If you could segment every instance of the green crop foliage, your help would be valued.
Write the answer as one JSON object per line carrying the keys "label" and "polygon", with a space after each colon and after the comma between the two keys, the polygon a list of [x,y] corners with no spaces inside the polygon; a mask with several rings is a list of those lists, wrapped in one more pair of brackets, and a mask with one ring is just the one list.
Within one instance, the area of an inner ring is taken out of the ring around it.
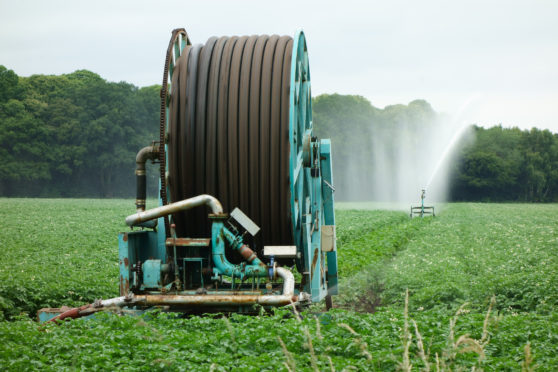
{"label": "green crop foliage", "polygon": [[496,295],[496,305],[499,310],[515,313],[535,310],[540,313],[551,313],[558,308],[558,222],[556,205],[512,204],[468,204],[452,204],[445,212],[442,218],[435,219],[410,240],[405,250],[392,261],[385,275],[386,289],[383,297],[390,303],[402,301],[401,293],[409,288],[414,306],[428,308],[442,304],[457,306],[467,300],[484,308],[491,296]]}
{"label": "green crop foliage", "polygon": [[0,316],[9,317],[24,312],[33,314],[40,308],[78,305],[92,302],[97,298],[118,296],[118,251],[117,233],[125,230],[124,218],[133,208],[133,202],[128,200],[100,200],[8,199],[0,199],[0,219],[3,225],[0,237]]}
{"label": "green crop foliage", "polygon": [[64,370],[265,371],[360,370],[365,371],[414,370],[483,370],[490,371],[523,370],[558,371],[558,315],[556,311],[558,239],[556,205],[449,204],[437,218],[409,219],[406,212],[350,209],[359,205],[342,206],[336,213],[341,295],[333,299],[338,307],[326,313],[317,305],[299,315],[288,309],[277,309],[273,314],[254,316],[217,314],[183,319],[171,314],[150,312],[138,317],[99,313],[93,318],[40,326],[32,319],[37,308],[78,305],[118,295],[117,232],[125,229],[124,217],[134,210],[133,202],[126,200],[86,200],[0,199],[0,217],[4,223],[0,235],[0,309],[5,320],[0,321],[0,370]]}

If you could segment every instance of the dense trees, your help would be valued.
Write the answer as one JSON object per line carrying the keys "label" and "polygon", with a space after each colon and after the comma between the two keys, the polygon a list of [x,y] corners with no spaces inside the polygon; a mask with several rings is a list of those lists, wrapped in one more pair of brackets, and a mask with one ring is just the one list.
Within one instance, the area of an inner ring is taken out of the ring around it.
{"label": "dense trees", "polygon": [[547,130],[534,129],[522,131],[517,128],[508,129],[496,126],[488,129],[475,127],[475,141],[462,149],[459,159],[455,166],[455,174],[452,185],[452,196],[454,200],[530,201],[537,202],[558,201],[558,135],[554,134]]}
{"label": "dense trees", "polygon": [[[34,75],[29,77],[19,77],[12,71],[0,65],[0,196],[98,197],[133,196],[135,153],[158,137],[159,86],[139,88],[124,82],[108,82],[95,73],[83,70],[59,76]],[[363,97],[333,94],[317,96],[313,101],[314,123],[317,136],[331,138],[334,145],[334,175],[338,200],[360,200],[369,198],[371,188],[383,189],[387,196],[394,186],[402,183],[393,170],[405,163],[411,167],[424,167],[420,157],[403,153],[400,148],[421,146],[433,132],[445,129],[440,124],[443,118],[425,101],[417,100],[405,105],[392,105],[379,110]],[[527,131],[497,127],[486,129],[474,126],[475,141],[461,147],[460,155],[452,165],[454,175],[450,190],[452,200],[558,201],[558,136],[546,130],[534,129]],[[156,195],[157,171],[152,168],[148,170],[150,193]],[[383,167],[384,177],[373,177],[373,167]]]}
{"label": "dense trees", "polygon": [[[135,154],[140,148],[149,144],[157,137],[158,109],[158,86],[139,88],[124,82],[116,83],[108,82],[90,71],[82,70],[66,75],[56,76],[34,75],[27,78],[19,77],[12,71],[0,65],[0,195],[9,196],[128,196],[133,194]],[[151,181],[152,191],[156,181]]]}

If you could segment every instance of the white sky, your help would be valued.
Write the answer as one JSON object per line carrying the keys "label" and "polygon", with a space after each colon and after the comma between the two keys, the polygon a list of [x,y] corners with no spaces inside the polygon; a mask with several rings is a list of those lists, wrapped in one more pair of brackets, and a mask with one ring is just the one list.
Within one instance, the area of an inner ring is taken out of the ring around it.
{"label": "white sky", "polygon": [[558,0],[504,1],[451,0],[311,1],[122,1],[0,0],[0,63],[20,75],[69,73],[77,69],[89,69],[112,81],[127,81],[140,86],[161,83],[164,54],[171,30],[177,27],[185,27],[193,43],[203,43],[211,36],[250,34],[292,34],[302,27],[308,39],[313,94],[329,93],[356,94],[365,96],[377,107],[425,98],[438,111],[458,116],[462,120],[488,126],[501,123],[505,126],[538,127],[558,132]]}

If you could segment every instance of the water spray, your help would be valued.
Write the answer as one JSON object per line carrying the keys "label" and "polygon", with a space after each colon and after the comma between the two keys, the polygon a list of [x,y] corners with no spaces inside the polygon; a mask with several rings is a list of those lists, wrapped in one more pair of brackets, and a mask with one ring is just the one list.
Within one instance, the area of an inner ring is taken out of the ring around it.
{"label": "water spray", "polygon": [[424,202],[426,195],[426,190],[424,187],[421,191],[421,205],[419,206],[411,206],[411,208],[410,217],[419,216],[422,218],[426,215],[432,215],[434,218],[435,216],[434,206],[426,206],[425,207]]}

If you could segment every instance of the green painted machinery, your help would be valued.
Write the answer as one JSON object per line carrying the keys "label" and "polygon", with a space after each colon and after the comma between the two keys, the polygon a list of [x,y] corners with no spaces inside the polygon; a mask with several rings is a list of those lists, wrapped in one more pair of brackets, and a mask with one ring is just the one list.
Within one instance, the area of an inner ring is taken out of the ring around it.
{"label": "green painted machinery", "polygon": [[[65,311],[46,309],[38,314],[41,320],[83,316],[105,308],[117,306],[125,311],[141,311],[154,307],[187,313],[220,312],[254,312],[261,308],[290,305],[302,306],[324,300],[331,308],[331,296],[337,294],[337,254],[335,241],[334,191],[333,187],[330,140],[316,138],[313,132],[309,66],[305,35],[300,31],[293,37],[273,36],[212,37],[204,44],[192,45],[184,29],[173,30],[167,51],[161,95],[160,138],[139,152],[136,158],[137,195],[136,212],[125,218],[130,230],[119,234],[120,297]],[[146,164],[149,160],[159,163],[159,207],[146,211]]]}

